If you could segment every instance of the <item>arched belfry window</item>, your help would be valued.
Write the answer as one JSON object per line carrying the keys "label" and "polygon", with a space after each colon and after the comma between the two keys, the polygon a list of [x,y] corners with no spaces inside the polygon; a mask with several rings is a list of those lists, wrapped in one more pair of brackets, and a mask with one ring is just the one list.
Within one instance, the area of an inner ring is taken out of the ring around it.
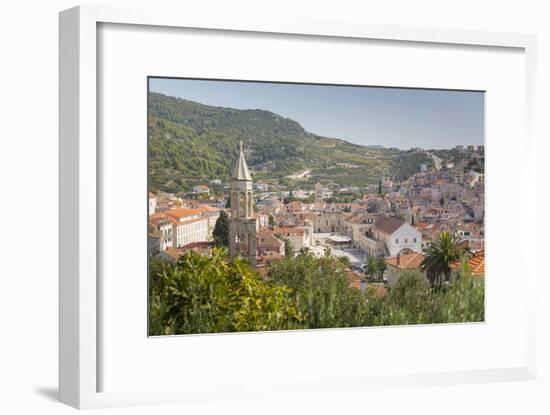
{"label": "arched belfry window", "polygon": [[246,206],[245,195],[244,193],[240,193],[240,201],[239,206],[240,212],[240,216],[245,216],[246,214]]}

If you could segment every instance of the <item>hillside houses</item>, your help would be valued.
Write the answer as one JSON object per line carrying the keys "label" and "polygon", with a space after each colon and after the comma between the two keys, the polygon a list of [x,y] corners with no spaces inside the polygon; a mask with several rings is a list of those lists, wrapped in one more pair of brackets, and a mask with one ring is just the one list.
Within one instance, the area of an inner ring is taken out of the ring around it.
{"label": "hillside houses", "polygon": [[[337,255],[345,256],[354,250],[352,267],[358,269],[368,256],[382,256],[386,258],[387,269],[385,277],[389,286],[396,284],[400,271],[419,268],[425,250],[444,231],[455,233],[470,250],[476,252],[484,249],[484,174],[468,170],[469,159],[454,161],[442,160],[441,169],[431,167],[421,168],[409,178],[398,182],[388,177],[382,178],[382,185],[362,189],[354,186],[337,187],[334,182],[293,184],[291,189],[282,188],[269,178],[257,183],[250,177],[250,198],[249,219],[255,223],[255,261],[265,274],[267,265],[285,257],[285,240],[290,243],[295,253],[306,247],[316,255],[322,255],[329,246]],[[149,194],[149,233],[152,246],[157,246],[160,251],[180,252],[193,244],[195,250],[206,252],[213,240],[213,231],[222,210],[227,212],[231,222],[227,188],[218,184],[210,189],[213,193],[206,196],[206,189],[194,188],[192,193],[174,195],[163,193]]]}

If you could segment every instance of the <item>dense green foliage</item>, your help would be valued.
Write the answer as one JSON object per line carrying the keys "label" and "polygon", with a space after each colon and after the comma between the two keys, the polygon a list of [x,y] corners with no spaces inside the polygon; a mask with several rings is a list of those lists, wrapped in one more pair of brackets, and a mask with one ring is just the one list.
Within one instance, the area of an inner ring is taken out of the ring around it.
{"label": "dense green foliage", "polygon": [[213,237],[215,245],[221,247],[229,247],[229,218],[227,213],[222,210],[216,222],[215,226],[213,230]]}
{"label": "dense green foliage", "polygon": [[304,186],[313,187],[316,181],[333,182],[343,186],[364,186],[376,184],[383,171],[390,171],[395,178],[406,178],[416,171],[420,163],[431,164],[431,158],[422,152],[391,150],[380,147],[367,147],[353,144],[343,140],[319,136],[306,131],[296,122],[265,110],[242,110],[209,106],[194,102],[150,92],[148,128],[149,142],[149,185],[151,191],[188,192],[196,184],[213,179],[227,181],[238,154],[239,141],[243,140],[247,153],[247,160],[257,179],[264,179],[292,187],[296,182],[285,177],[306,169],[312,170],[311,176],[305,181]]}
{"label": "dense green foliage", "polygon": [[268,280],[291,288],[291,294],[301,314],[305,316],[305,328],[352,327],[362,325],[367,317],[367,299],[360,290],[349,287],[349,282],[345,273],[344,264],[333,257],[328,255],[319,258],[308,252],[304,251],[292,259],[287,259],[274,264],[268,273]]}
{"label": "dense green foliage", "polygon": [[290,258],[294,256],[294,248],[292,243],[289,239],[282,237],[279,238],[284,241],[284,249],[285,257]]}
{"label": "dense green foliage", "polygon": [[474,277],[469,272],[467,264],[463,262],[459,274],[459,278],[456,278],[448,291],[439,295],[439,304],[442,322],[446,322],[453,323],[457,322],[484,321],[484,278]]}
{"label": "dense green foliage", "polygon": [[373,325],[395,325],[416,324],[439,323],[445,322],[442,315],[441,302],[440,298],[444,298],[431,289],[425,278],[417,272],[406,271],[401,273],[400,277],[395,287],[391,289],[386,297],[373,301],[372,310],[374,317]]}
{"label": "dense green foliage", "polygon": [[314,256],[307,250],[301,250],[294,258],[287,258],[274,264],[265,278],[255,273],[242,258],[228,258],[226,250],[214,249],[211,257],[201,256],[193,252],[187,253],[175,263],[153,258],[150,263],[150,335],[199,333],[374,326],[484,321],[484,278],[471,276],[465,263],[450,286],[435,291],[420,273],[411,271],[403,272],[395,286],[382,296],[373,287],[362,290],[351,287],[345,271],[347,263],[326,253],[321,257]]}
{"label": "dense green foliage", "polygon": [[151,335],[273,330],[302,328],[302,318],[295,305],[289,296],[290,289],[284,286],[271,284],[262,280],[249,266],[245,260],[240,258],[228,261],[226,251],[214,248],[211,257],[202,256],[190,251],[173,263],[153,259],[150,263],[150,323],[149,330]]}

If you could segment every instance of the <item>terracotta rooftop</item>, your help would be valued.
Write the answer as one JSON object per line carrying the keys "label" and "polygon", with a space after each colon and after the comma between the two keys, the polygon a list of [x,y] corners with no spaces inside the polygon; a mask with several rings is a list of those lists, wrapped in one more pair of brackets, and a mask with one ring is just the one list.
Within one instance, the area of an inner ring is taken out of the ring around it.
{"label": "terracotta rooftop", "polygon": [[178,219],[188,216],[196,215],[201,213],[201,210],[197,209],[177,208],[175,209],[171,209],[164,212],[166,214],[173,218]]}
{"label": "terracotta rooftop", "polygon": [[433,228],[433,224],[428,223],[430,222],[421,221],[416,224],[416,228],[419,230],[421,230]]}
{"label": "terracotta rooftop", "polygon": [[[481,250],[471,254],[468,260],[468,264],[472,275],[477,276],[484,276],[485,272],[485,254],[484,250]],[[460,265],[460,261],[456,261],[449,266],[454,269],[459,269]]]}
{"label": "terracotta rooftop", "polygon": [[259,233],[257,237],[259,246],[272,245],[272,244],[279,245],[279,246],[285,243],[272,234],[267,232],[261,232],[263,233]]}
{"label": "terracotta rooftop", "polygon": [[304,229],[292,227],[277,227],[273,229],[272,233],[275,235],[298,235],[300,236],[304,234]]}
{"label": "terracotta rooftop", "polygon": [[393,217],[381,217],[376,221],[375,226],[378,231],[388,234],[392,234],[394,232],[404,224],[405,220]]}
{"label": "terracotta rooftop", "polygon": [[205,204],[200,204],[202,205],[198,205],[196,210],[203,211],[217,212],[221,210],[221,209],[210,206]]}
{"label": "terracotta rooftop", "polygon": [[359,275],[355,272],[350,270],[346,270],[345,272],[349,282],[349,286],[353,288],[360,289],[361,287],[361,276]]}
{"label": "terracotta rooftop", "polygon": [[157,221],[163,219],[167,219],[166,215],[162,212],[157,212],[149,216],[149,220],[152,221]]}
{"label": "terracotta rooftop", "polygon": [[400,255],[399,258],[399,266],[397,262],[399,257],[392,257],[386,258],[386,263],[393,266],[397,267],[401,269],[418,269],[426,257],[422,254],[417,252],[412,252],[412,253]]}

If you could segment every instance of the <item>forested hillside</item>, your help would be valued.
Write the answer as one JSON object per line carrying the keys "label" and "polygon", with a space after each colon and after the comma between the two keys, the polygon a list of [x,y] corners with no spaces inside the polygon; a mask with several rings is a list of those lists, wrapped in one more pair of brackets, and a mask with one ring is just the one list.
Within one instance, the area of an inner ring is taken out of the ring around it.
{"label": "forested hillside", "polygon": [[238,143],[242,140],[245,144],[247,160],[256,179],[268,179],[289,182],[285,176],[305,170],[311,170],[310,181],[331,181],[343,186],[364,186],[377,183],[383,171],[387,171],[396,179],[408,177],[417,169],[420,163],[431,164],[430,158],[421,152],[392,150],[376,146],[366,147],[350,143],[344,140],[319,136],[306,131],[295,121],[264,110],[256,109],[249,110],[215,107],[151,92],[149,96],[149,182],[151,191],[187,192],[194,185],[205,180],[218,179],[227,181],[238,153]]}

